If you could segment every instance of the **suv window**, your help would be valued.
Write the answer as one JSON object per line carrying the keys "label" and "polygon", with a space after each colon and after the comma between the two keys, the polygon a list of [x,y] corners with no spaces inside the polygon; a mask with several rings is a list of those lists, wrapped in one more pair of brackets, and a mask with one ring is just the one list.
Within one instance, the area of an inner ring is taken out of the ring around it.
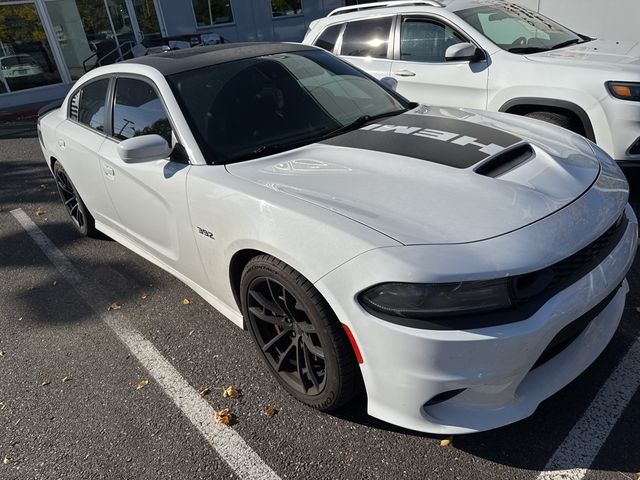
{"label": "suv window", "polygon": [[401,28],[400,49],[400,59],[408,61],[434,63],[440,63],[445,62],[445,52],[449,46],[459,43],[466,42],[466,40],[458,34],[450,27],[434,20],[421,18],[409,18],[403,20]]}
{"label": "suv window", "polygon": [[157,134],[165,138],[170,145],[172,144],[172,132],[170,122],[162,104],[153,87],[145,81],[128,78],[119,78],[116,84],[113,112],[113,136],[122,140],[137,136],[149,134]]}
{"label": "suv window", "polygon": [[341,55],[350,56],[358,56],[380,58],[386,58],[392,22],[392,17],[384,17],[372,19],[356,21],[347,23],[342,39]]}
{"label": "suv window", "polygon": [[332,52],[334,48],[343,25],[344,24],[340,24],[331,26],[324,30],[324,31],[316,41],[315,45],[328,51]]}
{"label": "suv window", "polygon": [[105,119],[105,111],[106,97],[109,84],[109,79],[100,79],[84,86],[73,95],[70,104],[70,118],[89,127],[104,133]]}

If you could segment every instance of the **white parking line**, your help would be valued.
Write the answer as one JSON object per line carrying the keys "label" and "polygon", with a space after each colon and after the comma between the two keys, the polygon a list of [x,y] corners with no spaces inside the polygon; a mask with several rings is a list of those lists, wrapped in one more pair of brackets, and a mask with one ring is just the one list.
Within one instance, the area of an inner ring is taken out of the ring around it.
{"label": "white parking line", "polygon": [[640,385],[640,343],[635,341],[611,375],[603,385],[581,418],[574,426],[537,478],[537,480],[581,480],[586,474],[589,468],[634,394]]}
{"label": "white parking line", "polygon": [[80,296],[111,329],[145,368],[183,413],[200,432],[221,457],[241,479],[279,480],[278,476],[245,442],[236,431],[229,427],[214,422],[213,418],[214,410],[162,355],[156,348],[137,331],[128,325],[123,314],[118,311],[104,312],[110,303],[102,291],[92,286],[76,269],[64,255],[27,215],[21,208],[10,211],[12,215],[22,226],[68,283],[75,289]]}

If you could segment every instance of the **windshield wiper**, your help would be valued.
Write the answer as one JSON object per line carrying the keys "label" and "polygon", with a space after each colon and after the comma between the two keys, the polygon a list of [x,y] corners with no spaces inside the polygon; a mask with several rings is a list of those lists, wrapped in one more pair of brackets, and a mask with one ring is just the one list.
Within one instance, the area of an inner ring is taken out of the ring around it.
{"label": "windshield wiper", "polygon": [[334,130],[330,132],[322,138],[338,135],[346,132],[360,128],[364,126],[368,123],[381,118],[398,115],[404,113],[409,109],[404,108],[397,110],[391,111],[375,115],[364,115],[359,117],[350,123]]}
{"label": "windshield wiper", "polygon": [[577,39],[573,39],[557,44],[550,48],[550,50],[554,50],[566,47],[572,45],[576,44],[585,43],[586,41],[582,39],[578,38]]}
{"label": "windshield wiper", "polygon": [[514,47],[508,49],[509,52],[514,53],[526,54],[529,53],[537,53],[549,51],[549,48],[543,47]]}

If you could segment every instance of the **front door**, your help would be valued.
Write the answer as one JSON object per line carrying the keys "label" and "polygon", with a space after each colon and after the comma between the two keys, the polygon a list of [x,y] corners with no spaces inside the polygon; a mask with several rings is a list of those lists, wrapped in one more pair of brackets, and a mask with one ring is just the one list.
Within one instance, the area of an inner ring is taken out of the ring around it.
{"label": "front door", "polygon": [[448,24],[438,19],[422,16],[405,16],[400,19],[398,40],[396,43],[395,58],[391,68],[391,76],[398,81],[397,91],[410,100],[431,105],[485,109],[487,104],[488,64],[486,60],[475,62],[446,62],[445,53],[449,46],[470,41]]}
{"label": "front door", "polygon": [[121,77],[116,80],[112,114],[112,137],[107,139],[100,148],[101,165],[104,182],[125,231],[125,235],[139,247],[176,271],[187,275],[198,283],[203,282],[204,275],[199,261],[188,210],[186,194],[186,178],[191,165],[174,161],[169,158],[162,158],[136,163],[125,163],[120,157],[117,150],[119,142],[137,136],[149,134],[159,134],[171,144],[175,144],[175,138],[169,118],[155,89],[149,82],[136,78]]}

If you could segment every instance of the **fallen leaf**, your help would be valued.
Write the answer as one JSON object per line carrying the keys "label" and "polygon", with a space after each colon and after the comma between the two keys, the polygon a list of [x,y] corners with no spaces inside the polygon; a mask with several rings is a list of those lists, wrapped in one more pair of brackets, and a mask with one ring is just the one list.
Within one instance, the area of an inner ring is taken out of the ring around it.
{"label": "fallen leaf", "polygon": [[64,377],[62,380],[62,382],[67,382],[73,379],[71,378],[73,377]]}
{"label": "fallen leaf", "polygon": [[182,302],[184,304],[182,305],[187,305],[191,303],[189,299],[188,298],[184,298]]}
{"label": "fallen leaf", "polygon": [[46,386],[50,384],[51,383],[50,380],[46,380],[40,384],[42,385],[40,386]]}
{"label": "fallen leaf", "polygon": [[6,404],[4,402],[0,402],[0,410],[4,410],[6,408]]}
{"label": "fallen leaf", "polygon": [[192,336],[192,335],[194,332],[194,330],[191,330],[188,334],[188,336]]}
{"label": "fallen leaf", "polygon": [[263,413],[268,416],[272,416],[279,412],[271,406],[268,406],[263,409]]}
{"label": "fallen leaf", "polygon": [[199,393],[202,398],[210,393],[210,388],[206,386],[204,386],[199,389]]}
{"label": "fallen leaf", "polygon": [[0,351],[0,357],[4,356],[5,354],[5,352],[1,350]]}
{"label": "fallen leaf", "polygon": [[148,293],[144,292],[140,295],[140,299],[144,300],[144,299],[148,298]]}
{"label": "fallen leaf", "polygon": [[229,408],[225,408],[220,410],[216,410],[214,413],[214,419],[216,423],[220,423],[225,425],[229,425],[231,422],[233,418],[233,416]]}
{"label": "fallen leaf", "polygon": [[137,384],[136,386],[136,390],[139,390],[144,388],[149,382],[149,380],[147,379],[141,379]]}
{"label": "fallen leaf", "polygon": [[239,392],[236,388],[236,387],[232,385],[228,387],[226,387],[223,391],[223,397],[228,398],[236,398],[239,396]]}
{"label": "fallen leaf", "polygon": [[4,465],[7,465],[13,462],[13,459],[9,457],[4,457],[3,462]]}
{"label": "fallen leaf", "polygon": [[452,445],[453,437],[450,436],[440,441],[440,446],[444,446],[444,447]]}
{"label": "fallen leaf", "polygon": [[34,212],[36,216],[40,217],[44,215],[45,215],[45,211],[42,208],[38,207]]}
{"label": "fallen leaf", "polygon": [[108,311],[114,310],[118,310],[122,308],[122,304],[118,303],[119,302],[114,302],[108,307]]}

